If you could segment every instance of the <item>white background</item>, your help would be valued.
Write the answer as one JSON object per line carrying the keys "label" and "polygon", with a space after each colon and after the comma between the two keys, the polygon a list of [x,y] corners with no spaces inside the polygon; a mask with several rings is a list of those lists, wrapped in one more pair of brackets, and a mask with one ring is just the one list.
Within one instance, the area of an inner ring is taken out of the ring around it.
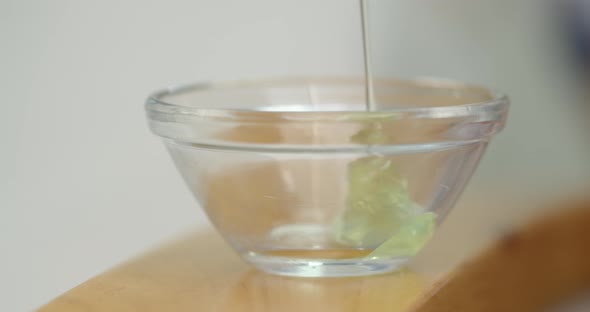
{"label": "white background", "polygon": [[[112,1],[20,1],[0,0],[0,311],[29,311],[86,279],[167,239],[208,224],[202,212],[197,208],[159,141],[147,131],[142,105],[149,92],[168,85],[193,81],[317,74],[360,74],[362,69],[358,7],[355,0],[318,0]],[[541,6],[542,1],[390,1],[397,6],[373,10],[388,28],[374,40],[386,40],[375,60],[382,72],[402,76],[427,75],[446,76],[490,85],[511,94],[514,104],[508,128],[493,144],[474,182],[474,189],[506,183],[530,193],[569,188],[588,176],[587,128],[582,127],[579,89],[569,72],[560,36],[554,29],[549,7]]]}

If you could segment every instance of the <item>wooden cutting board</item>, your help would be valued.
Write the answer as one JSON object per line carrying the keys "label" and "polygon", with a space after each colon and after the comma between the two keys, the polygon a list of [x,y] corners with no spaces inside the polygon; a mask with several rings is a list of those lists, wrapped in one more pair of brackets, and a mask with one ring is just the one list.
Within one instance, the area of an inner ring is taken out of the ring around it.
{"label": "wooden cutting board", "polygon": [[[268,275],[255,270],[240,260],[214,231],[196,233],[143,255],[92,279],[53,300],[38,310],[43,312],[96,311],[339,311],[533,311],[542,304],[548,304],[583,286],[590,285],[590,210],[578,209],[576,214],[568,214],[564,217],[552,218],[509,235],[507,230],[515,220],[524,220],[536,210],[524,203],[495,196],[495,200],[482,200],[482,195],[469,191],[433,240],[420,255],[403,271],[387,275],[367,277],[322,279],[292,278]],[[467,265],[459,265],[500,236],[505,238]]]}

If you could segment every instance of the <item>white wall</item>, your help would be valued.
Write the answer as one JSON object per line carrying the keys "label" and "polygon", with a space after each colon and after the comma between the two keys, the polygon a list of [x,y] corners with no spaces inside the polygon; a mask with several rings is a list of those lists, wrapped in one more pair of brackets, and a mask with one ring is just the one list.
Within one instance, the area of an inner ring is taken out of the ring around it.
{"label": "white wall", "polygon": [[[358,6],[355,0],[318,0],[115,1],[5,1],[0,1],[0,85],[2,104],[0,114],[0,294],[0,311],[30,310],[88,278],[164,240],[208,222],[192,200],[158,140],[147,131],[142,105],[147,93],[166,85],[193,81],[312,74],[359,74],[362,68]],[[486,183],[516,176],[523,181],[533,174],[555,179],[548,182],[576,182],[587,157],[579,152],[580,131],[570,115],[573,100],[559,52],[538,53],[548,34],[533,25],[547,27],[546,21],[523,7],[514,12],[527,18],[512,17],[513,27],[504,25],[496,10],[480,19],[456,20],[464,8],[444,11],[446,18],[433,8],[419,9],[420,19],[414,19],[417,8],[399,0],[389,37],[395,45],[389,62],[403,75],[442,75],[496,85],[514,95],[515,105],[510,127],[489,152],[475,183]],[[425,61],[424,50],[442,48],[443,62]],[[426,30],[435,32],[436,41],[411,41],[412,36],[427,36]],[[444,45],[445,32],[452,32],[453,50]],[[531,1],[521,1],[522,5],[532,8]],[[402,29],[411,22],[416,28]],[[473,68],[484,63],[482,72]]]}
{"label": "white wall", "polygon": [[[206,223],[157,138],[148,132],[142,106],[148,93],[171,84],[195,81],[295,74],[351,74],[361,63],[350,49],[359,48],[360,37],[355,35],[357,22],[351,23],[356,6],[342,4],[338,1],[257,1],[62,1],[0,1],[1,61],[0,84],[2,89],[0,182],[2,187],[0,202],[1,224],[0,311],[19,311],[32,308],[119,262],[179,233]],[[330,23],[324,24],[325,14],[337,7],[340,12],[329,17]]]}

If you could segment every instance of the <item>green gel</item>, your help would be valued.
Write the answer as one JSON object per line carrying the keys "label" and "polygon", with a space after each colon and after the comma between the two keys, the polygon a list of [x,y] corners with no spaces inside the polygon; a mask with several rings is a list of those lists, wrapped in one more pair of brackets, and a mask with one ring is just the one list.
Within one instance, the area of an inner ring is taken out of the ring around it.
{"label": "green gel", "polygon": [[[333,225],[332,232],[335,240],[344,246],[359,248],[368,248],[379,246],[367,257],[375,258],[411,256],[418,252],[431,236],[435,229],[436,214],[426,211],[412,200],[409,194],[407,180],[402,177],[390,158],[378,156],[371,156],[356,160],[348,165],[348,179],[349,191],[346,200],[346,208]],[[373,125],[362,130],[350,139],[354,142],[365,144],[378,144],[387,142],[387,137],[378,125]]]}
{"label": "green gel", "polygon": [[435,226],[436,216],[433,212],[429,212],[427,213],[419,214],[406,221],[403,225],[399,227],[398,231],[390,238],[373,251],[373,252],[367,256],[372,259],[395,257],[410,257],[415,255],[426,244],[433,234]]}

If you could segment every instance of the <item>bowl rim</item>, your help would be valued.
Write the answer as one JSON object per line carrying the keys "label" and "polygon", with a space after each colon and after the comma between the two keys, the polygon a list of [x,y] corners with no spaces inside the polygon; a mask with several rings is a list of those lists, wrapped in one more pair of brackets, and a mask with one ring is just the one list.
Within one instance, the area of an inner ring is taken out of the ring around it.
{"label": "bowl rim", "polygon": [[315,76],[311,77],[270,78],[238,80],[211,82],[202,82],[176,85],[155,91],[149,95],[145,103],[145,108],[151,120],[161,115],[171,115],[202,119],[211,119],[217,121],[263,121],[267,120],[320,121],[364,120],[379,119],[392,115],[403,119],[424,118],[468,117],[491,111],[507,110],[510,104],[508,97],[502,93],[479,85],[466,83],[451,79],[431,77],[422,77],[407,79],[389,78],[374,80],[373,85],[386,84],[395,84],[399,86],[415,87],[435,90],[478,91],[487,93],[491,99],[484,101],[443,106],[417,107],[406,106],[369,111],[363,110],[316,110],[310,111],[274,110],[262,110],[235,108],[196,107],[174,103],[162,99],[168,96],[189,92],[197,93],[206,91],[229,90],[243,88],[272,88],[317,83],[321,86],[328,85],[364,84],[364,80],[355,77],[334,76],[330,77]]}

